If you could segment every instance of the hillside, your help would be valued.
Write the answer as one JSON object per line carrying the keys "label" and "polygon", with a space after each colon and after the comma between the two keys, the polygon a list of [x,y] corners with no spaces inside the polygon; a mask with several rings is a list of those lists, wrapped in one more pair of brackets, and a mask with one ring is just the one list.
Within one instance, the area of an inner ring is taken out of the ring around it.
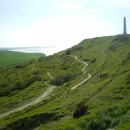
{"label": "hillside", "polygon": [[85,39],[78,44],[73,47],[50,56],[40,58],[21,64],[14,65],[6,67],[0,69],[0,130],[12,130],[16,129],[21,130],[27,130],[31,129],[38,130],[104,130],[108,129],[123,130],[129,130],[130,126],[130,35],[118,35],[112,36],[101,37],[89,39]]}
{"label": "hillside", "polygon": [[24,63],[30,61],[30,60],[42,57],[46,56],[45,55],[41,53],[25,53],[12,51],[4,50],[0,50],[0,68],[3,67],[8,66],[13,64]]}

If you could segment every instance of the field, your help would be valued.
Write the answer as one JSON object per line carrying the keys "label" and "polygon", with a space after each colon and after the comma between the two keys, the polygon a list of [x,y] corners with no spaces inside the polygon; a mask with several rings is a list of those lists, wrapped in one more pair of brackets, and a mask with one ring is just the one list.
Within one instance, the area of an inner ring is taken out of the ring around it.
{"label": "field", "polygon": [[8,66],[13,64],[22,63],[29,61],[33,59],[39,58],[45,56],[44,54],[38,53],[24,53],[20,52],[8,51],[4,50],[2,51],[1,49],[0,54],[0,67],[3,67]]}
{"label": "field", "polygon": [[[0,68],[0,130],[33,130],[90,130],[129,130],[130,126],[130,35],[118,35],[114,36],[99,37],[90,39],[85,39],[78,44],[66,50],[57,53],[53,55],[39,58],[36,61],[35,59],[27,62],[6,67]],[[85,109],[88,105],[88,108],[85,112]],[[73,114],[77,111],[77,115]]]}

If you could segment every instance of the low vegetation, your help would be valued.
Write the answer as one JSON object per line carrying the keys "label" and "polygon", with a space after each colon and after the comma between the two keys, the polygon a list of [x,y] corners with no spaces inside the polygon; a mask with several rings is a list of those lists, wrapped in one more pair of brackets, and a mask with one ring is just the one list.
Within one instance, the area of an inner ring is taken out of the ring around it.
{"label": "low vegetation", "polygon": [[[73,47],[50,56],[45,57],[41,57],[36,60],[32,60],[25,63],[13,65],[1,68],[0,69],[0,130],[6,130],[23,129],[27,130],[31,129],[48,130],[105,130],[109,129],[122,130],[129,130],[130,126],[130,57],[130,35],[118,35],[114,36],[98,37],[90,39],[85,39],[78,44]],[[15,111],[5,116],[3,114],[21,107],[27,104],[32,103],[42,95],[48,94],[39,101],[24,108],[23,110]],[[74,89],[72,88],[87,78],[89,73],[92,77],[87,80]],[[88,62],[88,66],[86,68],[84,62]],[[75,56],[82,61],[82,62],[75,59]],[[49,90],[55,86],[55,87],[51,92]]]}
{"label": "low vegetation", "polygon": [[[42,57],[46,56],[45,55],[41,53],[27,53],[17,52],[2,50],[0,50],[0,68],[3,67],[8,66],[13,64],[24,63],[30,61],[30,60]],[[16,66],[19,67],[20,67],[20,65]]]}

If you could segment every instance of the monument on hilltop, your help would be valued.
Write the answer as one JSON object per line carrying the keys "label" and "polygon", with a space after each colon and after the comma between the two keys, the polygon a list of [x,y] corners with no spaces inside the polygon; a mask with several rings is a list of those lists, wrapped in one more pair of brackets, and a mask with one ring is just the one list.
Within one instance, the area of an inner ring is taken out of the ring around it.
{"label": "monument on hilltop", "polygon": [[123,26],[123,34],[127,34],[126,29],[126,17],[124,17]]}

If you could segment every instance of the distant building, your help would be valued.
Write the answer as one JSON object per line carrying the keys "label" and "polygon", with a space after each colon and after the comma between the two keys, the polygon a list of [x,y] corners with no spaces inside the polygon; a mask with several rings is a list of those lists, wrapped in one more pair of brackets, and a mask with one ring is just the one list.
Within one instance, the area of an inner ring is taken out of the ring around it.
{"label": "distant building", "polygon": [[126,29],[126,17],[124,17],[123,26],[123,34],[127,34]]}

